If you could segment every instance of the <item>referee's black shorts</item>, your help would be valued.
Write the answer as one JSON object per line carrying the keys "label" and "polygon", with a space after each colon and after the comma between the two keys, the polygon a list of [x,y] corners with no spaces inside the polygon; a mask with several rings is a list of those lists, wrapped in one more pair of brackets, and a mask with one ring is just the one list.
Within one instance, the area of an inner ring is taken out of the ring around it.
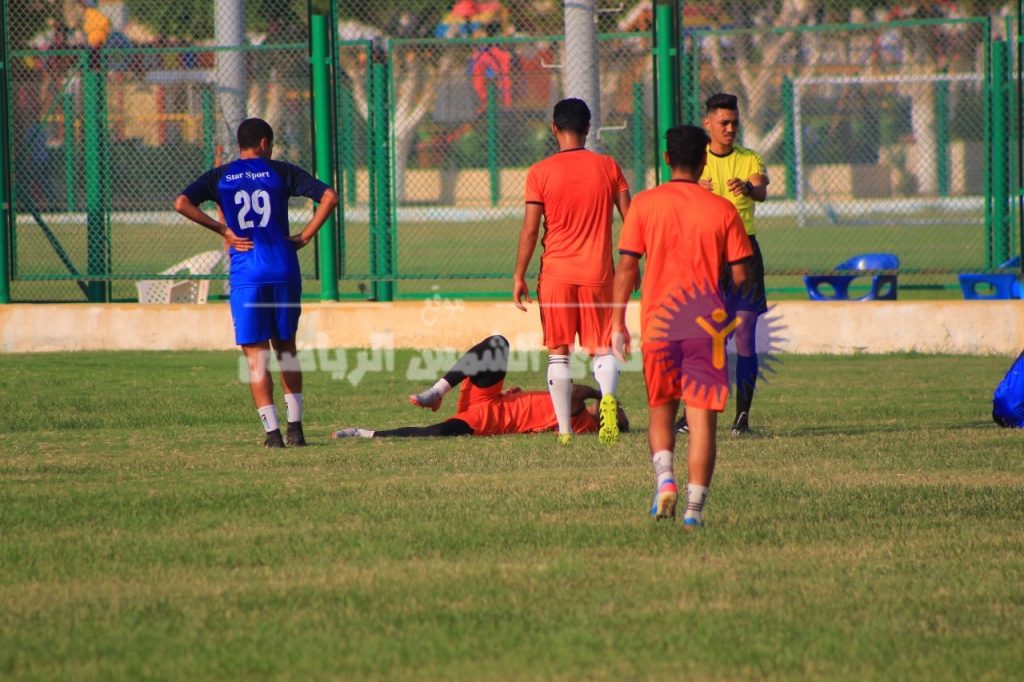
{"label": "referee's black shorts", "polygon": [[726,294],[726,302],[730,312],[743,311],[754,312],[759,315],[767,312],[765,277],[765,272],[762,254],[757,240],[752,234],[749,238],[753,249],[753,256],[746,261],[748,269],[748,279],[742,290],[738,290],[731,282],[731,271],[727,266],[724,276],[724,284],[723,288]]}

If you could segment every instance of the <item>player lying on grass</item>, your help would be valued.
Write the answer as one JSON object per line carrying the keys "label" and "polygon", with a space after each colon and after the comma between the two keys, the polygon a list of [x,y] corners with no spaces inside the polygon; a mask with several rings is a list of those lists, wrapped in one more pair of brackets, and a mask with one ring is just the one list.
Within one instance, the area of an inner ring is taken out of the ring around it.
{"label": "player lying on grass", "polygon": [[[413,426],[377,431],[359,428],[346,428],[334,432],[333,438],[352,437],[378,438],[387,437],[436,437],[469,435],[484,436],[546,432],[556,430],[558,423],[550,393],[546,391],[523,391],[516,387],[503,390],[508,363],[509,345],[505,337],[495,335],[473,346],[458,361],[433,387],[408,398],[412,404],[435,411],[439,409],[446,394],[454,387],[461,386],[455,415],[447,420],[427,426]],[[571,425],[574,433],[596,433],[600,428],[599,409],[600,391],[585,385],[574,385],[571,403]],[[623,408],[617,407],[617,424],[620,431],[628,431],[629,423]],[[597,401],[587,406],[587,400]]]}

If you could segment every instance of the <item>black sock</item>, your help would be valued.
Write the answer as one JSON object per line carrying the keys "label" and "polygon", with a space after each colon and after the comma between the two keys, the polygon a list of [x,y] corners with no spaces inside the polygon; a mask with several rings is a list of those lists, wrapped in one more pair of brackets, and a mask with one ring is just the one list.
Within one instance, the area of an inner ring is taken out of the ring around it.
{"label": "black sock", "polygon": [[751,356],[737,356],[736,375],[737,388],[736,409],[737,416],[742,413],[749,413],[752,403],[758,371],[758,359],[756,354]]}

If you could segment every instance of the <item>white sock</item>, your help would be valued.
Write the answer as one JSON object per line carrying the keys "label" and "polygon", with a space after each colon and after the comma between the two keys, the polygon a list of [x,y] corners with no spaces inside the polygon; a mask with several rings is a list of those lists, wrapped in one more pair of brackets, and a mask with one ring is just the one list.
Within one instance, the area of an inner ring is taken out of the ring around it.
{"label": "white sock", "polygon": [[673,452],[668,450],[660,450],[652,455],[652,464],[656,477],[656,482],[658,487],[667,480],[675,478],[673,466]]}
{"label": "white sock", "polygon": [[549,355],[549,363],[547,373],[549,390],[554,408],[560,434],[572,434],[571,417],[572,376],[568,355]]}
{"label": "white sock", "polygon": [[593,373],[595,378],[598,383],[602,396],[609,395],[615,395],[619,376],[618,362],[614,355],[607,354],[594,357],[593,362]]}
{"label": "white sock", "polygon": [[687,484],[687,508],[684,518],[694,518],[700,521],[703,520],[702,513],[708,492],[708,487],[701,486],[694,484]]}
{"label": "white sock", "polygon": [[287,422],[292,423],[301,422],[303,414],[303,398],[302,393],[285,393],[284,398],[287,410]]}
{"label": "white sock", "polygon": [[444,396],[451,391],[451,386],[448,381],[443,378],[438,380],[430,390],[443,397]]}
{"label": "white sock", "polygon": [[358,427],[357,432],[357,436],[364,438],[373,438],[375,431],[359,428]]}
{"label": "white sock", "polygon": [[280,427],[275,404],[271,404],[263,407],[257,408],[257,410],[264,428],[268,433],[278,429]]}

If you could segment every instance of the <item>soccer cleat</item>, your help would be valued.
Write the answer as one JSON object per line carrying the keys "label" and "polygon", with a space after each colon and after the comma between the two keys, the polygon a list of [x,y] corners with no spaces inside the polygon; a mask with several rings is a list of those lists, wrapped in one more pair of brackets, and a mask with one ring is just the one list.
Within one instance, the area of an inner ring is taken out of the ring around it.
{"label": "soccer cleat", "polygon": [[683,519],[683,528],[687,531],[691,531],[704,528],[704,524],[703,520],[695,517],[687,517]]}
{"label": "soccer cleat", "polygon": [[676,484],[673,479],[667,479],[656,487],[650,513],[657,520],[674,518],[676,505],[678,498],[678,492]]}
{"label": "soccer cleat", "polygon": [[264,444],[264,448],[285,448],[285,444],[279,428],[274,430],[266,433],[266,438]]}
{"label": "soccer cleat", "polygon": [[573,437],[572,433],[558,433],[558,443],[561,445],[566,446],[572,443]]}
{"label": "soccer cleat", "polygon": [[409,398],[410,403],[416,406],[429,409],[435,412],[440,408],[443,400],[443,396],[433,389],[429,389],[418,394],[410,395]]}
{"label": "soccer cleat", "polygon": [[286,442],[288,446],[306,446],[302,424],[301,422],[288,422],[286,434]]}
{"label": "soccer cleat", "polygon": [[332,439],[335,439],[351,437],[357,437],[359,434],[359,429],[351,427],[334,431],[332,434]]}
{"label": "soccer cleat", "polygon": [[676,422],[675,427],[676,432],[682,434],[688,434],[689,430],[688,423],[684,412],[680,419]]}
{"label": "soccer cleat", "polygon": [[732,428],[731,434],[734,436],[747,435],[751,433],[749,426],[748,412],[741,412],[736,418]]}
{"label": "soccer cleat", "polygon": [[600,421],[599,438],[601,442],[610,445],[617,444],[619,436],[619,430],[617,416],[617,399],[612,395],[606,395],[601,398],[599,409]]}

